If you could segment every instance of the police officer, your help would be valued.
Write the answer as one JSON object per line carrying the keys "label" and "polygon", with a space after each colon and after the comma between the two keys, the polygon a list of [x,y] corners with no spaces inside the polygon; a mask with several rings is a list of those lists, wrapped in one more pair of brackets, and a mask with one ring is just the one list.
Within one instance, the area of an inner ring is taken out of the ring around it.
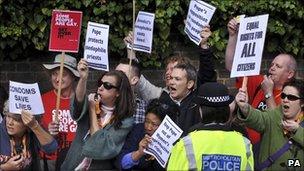
{"label": "police officer", "polygon": [[203,122],[192,127],[189,134],[183,138],[173,147],[167,168],[167,170],[243,170],[253,170],[253,156],[250,141],[240,133],[234,130],[227,122],[229,120],[230,112],[229,105],[234,99],[234,97],[229,95],[227,87],[219,83],[213,82],[204,84],[199,88],[195,103],[200,106],[199,111],[202,117]]}

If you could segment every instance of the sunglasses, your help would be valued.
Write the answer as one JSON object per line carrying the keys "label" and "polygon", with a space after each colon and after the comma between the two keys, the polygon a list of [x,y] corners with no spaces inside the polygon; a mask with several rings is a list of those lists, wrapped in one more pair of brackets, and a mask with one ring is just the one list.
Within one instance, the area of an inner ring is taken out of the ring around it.
{"label": "sunglasses", "polygon": [[111,84],[112,83],[100,81],[98,83],[98,87],[102,86],[103,84],[103,87],[107,90],[109,90],[113,88],[118,89],[118,87]]}
{"label": "sunglasses", "polygon": [[298,96],[283,93],[281,93],[281,99],[285,99],[287,97],[288,100],[293,101],[298,100],[303,98],[300,97],[296,97]]}

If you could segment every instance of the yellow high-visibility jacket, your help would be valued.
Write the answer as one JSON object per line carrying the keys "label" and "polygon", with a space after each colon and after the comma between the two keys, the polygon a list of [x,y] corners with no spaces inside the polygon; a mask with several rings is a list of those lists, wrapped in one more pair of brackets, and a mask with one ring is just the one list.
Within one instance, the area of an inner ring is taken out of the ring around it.
{"label": "yellow high-visibility jacket", "polygon": [[227,171],[231,170],[235,171],[240,170],[253,170],[254,165],[252,149],[252,146],[249,140],[236,131],[208,130],[201,130],[197,131],[194,131],[189,134],[183,138],[173,147],[170,158],[168,163],[167,170],[220,170]]}

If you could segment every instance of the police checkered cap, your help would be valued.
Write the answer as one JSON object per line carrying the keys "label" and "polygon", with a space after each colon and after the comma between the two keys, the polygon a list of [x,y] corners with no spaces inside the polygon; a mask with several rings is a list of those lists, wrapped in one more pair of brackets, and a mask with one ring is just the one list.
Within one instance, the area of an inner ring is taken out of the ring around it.
{"label": "police checkered cap", "polygon": [[220,83],[214,82],[209,82],[211,83],[206,83],[204,84],[199,87],[197,96],[195,99],[195,104],[196,102],[199,106],[200,105],[215,107],[226,106],[230,104],[234,99],[234,97],[228,94],[228,90],[226,86]]}
{"label": "police checkered cap", "polygon": [[218,103],[225,102],[229,101],[230,97],[228,94],[227,96],[223,96],[211,97],[201,97],[203,98],[209,101],[209,102]]}

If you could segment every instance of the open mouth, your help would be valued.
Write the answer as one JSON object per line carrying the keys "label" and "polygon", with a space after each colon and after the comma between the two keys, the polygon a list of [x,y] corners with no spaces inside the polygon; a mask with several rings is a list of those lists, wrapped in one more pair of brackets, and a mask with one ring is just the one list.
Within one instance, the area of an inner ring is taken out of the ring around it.
{"label": "open mouth", "polygon": [[169,89],[171,93],[176,91],[176,88],[172,87],[169,87]]}
{"label": "open mouth", "polygon": [[283,109],[288,110],[289,108],[289,106],[287,105],[283,105]]}
{"label": "open mouth", "polygon": [[290,107],[287,105],[283,105],[282,107],[283,113],[287,113],[288,112]]}

